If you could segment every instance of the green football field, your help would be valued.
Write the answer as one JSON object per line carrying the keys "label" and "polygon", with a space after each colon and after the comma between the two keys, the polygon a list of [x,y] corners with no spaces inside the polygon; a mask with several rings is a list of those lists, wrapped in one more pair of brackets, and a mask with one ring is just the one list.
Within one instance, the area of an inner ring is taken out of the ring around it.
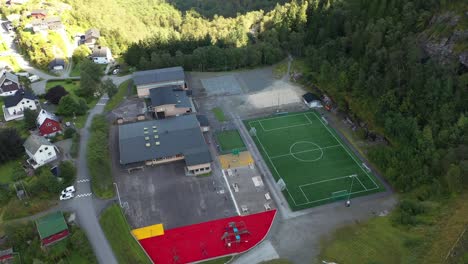
{"label": "green football field", "polygon": [[244,121],[264,159],[276,181],[283,180],[286,186],[283,193],[288,201],[292,210],[298,210],[336,201],[383,191],[385,189],[372,173],[340,139],[334,131],[320,115],[314,111],[292,113],[257,119]]}

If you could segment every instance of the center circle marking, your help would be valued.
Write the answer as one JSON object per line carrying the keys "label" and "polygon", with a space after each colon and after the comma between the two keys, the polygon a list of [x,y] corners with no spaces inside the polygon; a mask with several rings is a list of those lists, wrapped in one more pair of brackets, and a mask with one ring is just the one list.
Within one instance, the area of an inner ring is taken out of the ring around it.
{"label": "center circle marking", "polygon": [[[323,156],[323,151],[321,147],[317,144],[312,142],[306,141],[298,141],[291,145],[289,151],[290,151],[290,155],[294,157],[296,159],[300,161],[307,162],[314,162],[320,160]],[[312,159],[304,159],[297,156],[297,154],[302,153],[312,152],[313,151],[320,151],[320,155],[316,158]],[[293,150],[296,145],[298,145],[299,144],[307,144],[312,145],[315,147],[309,150],[306,150],[294,153]]]}

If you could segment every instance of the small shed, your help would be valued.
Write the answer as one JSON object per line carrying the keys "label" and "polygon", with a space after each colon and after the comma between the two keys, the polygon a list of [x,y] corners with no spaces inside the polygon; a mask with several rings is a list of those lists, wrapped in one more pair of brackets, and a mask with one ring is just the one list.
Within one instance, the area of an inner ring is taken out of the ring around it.
{"label": "small shed", "polygon": [[36,220],[36,225],[41,241],[42,246],[48,246],[58,242],[65,238],[69,235],[69,231],[63,215],[61,211],[56,212],[52,213],[45,216]]}
{"label": "small shed", "polygon": [[322,105],[321,101],[319,97],[312,93],[308,92],[302,96],[303,98],[304,103],[310,108],[321,108],[322,106]]}

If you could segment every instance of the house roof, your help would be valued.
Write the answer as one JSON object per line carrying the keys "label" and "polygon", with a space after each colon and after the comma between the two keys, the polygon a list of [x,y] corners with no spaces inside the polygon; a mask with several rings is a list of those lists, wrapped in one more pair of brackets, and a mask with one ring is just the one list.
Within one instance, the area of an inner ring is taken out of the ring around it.
{"label": "house roof", "polygon": [[[4,85],[3,86],[1,90],[4,92],[12,91],[20,89],[19,88],[19,79],[17,75],[11,73],[6,71],[2,71],[0,77],[0,86]],[[4,82],[9,82],[7,81],[13,82],[11,84],[7,84]]]}
{"label": "house roof", "polygon": [[42,109],[39,113],[39,114],[36,121],[37,121],[37,123],[40,127],[43,124],[46,119],[55,120],[53,121],[59,122],[59,118],[55,115],[46,111],[47,110]]}
{"label": "house roof", "polygon": [[164,87],[150,89],[150,95],[151,103],[153,107],[170,104],[174,104],[178,107],[191,107],[191,103],[189,98],[187,95],[186,91],[183,90],[176,86],[168,86]]}
{"label": "house roof", "polygon": [[[186,115],[178,117],[127,124],[119,126],[119,138],[120,164],[126,164],[139,162],[183,154],[187,165],[192,165],[211,162],[211,156],[208,148],[195,115]],[[160,142],[158,146],[156,142]],[[149,146],[145,145],[149,142]]]}
{"label": "house roof", "polygon": [[8,96],[4,98],[4,104],[6,108],[12,107],[15,106],[24,98],[32,100],[36,100],[37,98],[35,95],[30,92],[26,90],[20,89],[21,90],[17,90],[15,94],[12,96]]}
{"label": "house roof", "polygon": [[49,214],[43,217],[36,220],[36,226],[41,240],[42,239],[46,238],[65,230],[69,229],[68,228],[63,215],[62,212],[58,211],[57,212]]}
{"label": "house roof", "polygon": [[200,124],[200,126],[205,127],[209,126],[209,122],[207,117],[204,115],[196,115],[197,119]]}
{"label": "house roof", "polygon": [[44,145],[54,145],[51,143],[44,137],[33,134],[31,134],[26,140],[23,145],[25,149],[29,151],[30,153],[35,154],[40,147]]}
{"label": "house roof", "polygon": [[49,69],[54,68],[56,66],[61,66],[65,67],[65,63],[64,59],[58,58],[56,58],[50,62],[48,66],[49,66]]}
{"label": "house roof", "polygon": [[99,38],[100,36],[100,31],[97,29],[90,29],[85,32],[85,40],[92,38]]}
{"label": "house roof", "polygon": [[94,47],[92,51],[91,57],[107,57],[107,52],[109,48],[108,47],[104,47],[98,46],[99,47]]}
{"label": "house roof", "polygon": [[178,66],[178,67],[165,68],[161,69],[150,70],[144,71],[140,71],[133,73],[133,78],[135,85],[142,85],[156,83],[172,81],[176,81],[185,80],[184,71],[182,67]]}
{"label": "house roof", "polygon": [[38,10],[33,10],[31,11],[31,15],[40,14],[47,15],[48,11],[44,9],[36,9]]}
{"label": "house roof", "polygon": [[314,94],[309,92],[303,95],[304,100],[308,103],[314,101],[320,101],[320,98]]}

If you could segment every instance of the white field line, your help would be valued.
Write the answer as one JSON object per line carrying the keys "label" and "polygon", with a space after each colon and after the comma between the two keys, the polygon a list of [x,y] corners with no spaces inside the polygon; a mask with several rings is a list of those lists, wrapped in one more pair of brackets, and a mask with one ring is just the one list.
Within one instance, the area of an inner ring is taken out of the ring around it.
{"label": "white field line", "polygon": [[263,131],[266,131],[261,122],[262,121],[257,121],[260,125]]}
{"label": "white field line", "polygon": [[239,208],[237,204],[237,202],[231,189],[231,186],[230,186],[223,169],[221,169],[223,176],[223,177],[225,181],[230,194],[231,198],[232,199],[235,206],[236,211],[239,216],[241,215]]}
{"label": "white field line", "polygon": [[365,190],[367,190],[366,186],[364,185],[363,184],[359,179],[359,177],[358,176],[354,177],[358,180],[362,187],[364,187]]}
{"label": "white field line", "polygon": [[[312,201],[306,203],[296,204],[296,206],[299,206],[308,204],[315,203],[327,200],[333,199],[333,197],[327,197],[329,198],[320,199]],[[374,188],[365,190],[354,192],[353,192],[349,195],[352,195],[368,191],[370,191],[378,189],[378,187],[376,187]]]}
{"label": "white field line", "polygon": [[327,125],[323,124],[322,120],[319,118],[315,112],[312,113],[315,115],[315,116],[322,124],[327,130],[335,139],[343,148],[352,159],[353,160],[354,160],[357,165],[374,184],[377,187],[375,188],[379,188],[378,186],[372,178],[362,167],[354,157],[351,153],[350,154],[346,147],[342,145],[341,141],[331,132]]}
{"label": "white field line", "polygon": [[307,196],[303,190],[301,189],[303,188],[299,188],[306,199],[308,203],[309,202],[310,202]]}
{"label": "white field line", "polygon": [[319,150],[327,149],[329,148],[340,147],[340,145],[332,145],[334,146],[330,146],[318,148],[307,150],[295,152],[287,154],[279,155],[271,157],[273,159],[292,155],[297,154],[305,153],[314,151]]}
{"label": "white field line", "polygon": [[311,183],[305,184],[298,186],[301,188],[306,186],[313,185],[326,182],[342,179],[347,178],[354,177],[358,176],[355,174],[351,174],[353,175],[350,175],[339,177],[336,178],[323,180]]}
{"label": "white field line", "polygon": [[302,124],[289,126],[277,128],[271,129],[265,129],[261,123],[261,121],[258,121],[262,127],[262,129],[266,132],[274,131],[279,130],[291,128],[303,126],[309,126],[313,124],[310,123]]}
{"label": "white field line", "polygon": [[[272,161],[266,150],[261,142],[260,138],[258,136],[256,137],[259,143],[269,160],[272,165],[278,176],[282,179],[281,174],[280,175],[276,167]],[[286,189],[289,195],[296,206],[298,206],[297,205],[294,199],[289,191],[286,185]],[[284,182],[284,179],[283,180]],[[306,198],[307,200],[307,197]]]}
{"label": "white field line", "polygon": [[311,119],[308,117],[306,113],[304,113],[304,115],[308,120],[310,123],[311,125],[313,123]]}
{"label": "white field line", "polygon": [[304,113],[297,113],[299,114],[289,115],[280,116],[276,117],[268,118],[261,119],[262,121],[271,120],[282,118],[291,117],[293,116],[304,115]]}

